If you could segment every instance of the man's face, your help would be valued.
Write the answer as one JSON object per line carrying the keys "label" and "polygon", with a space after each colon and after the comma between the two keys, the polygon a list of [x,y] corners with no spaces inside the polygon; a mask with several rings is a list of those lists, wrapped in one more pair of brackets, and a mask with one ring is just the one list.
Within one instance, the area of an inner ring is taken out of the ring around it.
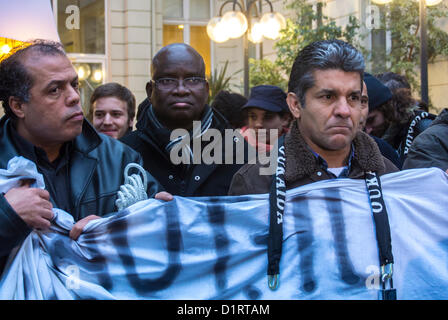
{"label": "man's face", "polygon": [[336,69],[328,70],[315,70],[313,74],[315,82],[313,87],[307,90],[305,97],[305,102],[306,106],[301,106],[295,94],[289,92],[287,101],[291,111],[296,118],[302,135],[309,146],[317,153],[321,154],[331,151],[341,151],[348,152],[359,127],[361,115],[361,81],[359,73],[353,72],[346,72]]}
{"label": "man's face", "polygon": [[203,110],[208,98],[209,87],[207,82],[203,82],[201,85],[194,89],[188,88],[182,80],[186,78],[195,77],[205,78],[205,71],[200,59],[190,51],[183,48],[176,48],[165,51],[159,55],[157,62],[153,67],[153,72],[152,77],[154,81],[164,78],[173,78],[179,80],[179,84],[176,88],[169,90],[163,89],[153,82],[150,82],[147,87],[147,91],[153,106],[156,115],[163,125],[170,129],[182,128],[187,129],[191,129],[193,120],[200,120]]}
{"label": "man's face", "polygon": [[68,58],[63,55],[46,55],[40,56],[36,53],[30,52],[24,59],[23,64],[30,74],[34,83],[29,92],[29,102],[22,103],[15,112],[18,117],[17,128],[18,132],[26,139],[35,145],[42,147],[57,145],[72,140],[82,132],[83,113],[81,108],[77,74]]}
{"label": "man's face", "polygon": [[96,100],[93,104],[94,111],[93,116],[93,125],[98,131],[107,135],[113,138],[118,139],[122,137],[132,125],[133,119],[129,119],[126,102],[116,97],[103,97]]}
{"label": "man's face", "polygon": [[271,144],[270,137],[270,130],[276,130],[275,136],[277,137],[283,131],[283,127],[287,127],[289,118],[280,116],[280,113],[268,111],[256,107],[252,107],[247,109],[248,127],[255,130],[258,137],[258,129],[266,129],[266,137],[260,137],[263,141],[260,142],[264,143]]}
{"label": "man's face", "polygon": [[361,103],[362,107],[361,112],[362,113],[360,122],[360,126],[359,130],[364,130],[366,124],[368,113],[368,95],[367,88],[365,82],[363,82],[363,87],[361,99]]}
{"label": "man's face", "polygon": [[387,123],[384,116],[383,112],[379,110],[374,110],[368,113],[365,129],[367,133],[378,137],[382,137],[385,132],[387,128]]}

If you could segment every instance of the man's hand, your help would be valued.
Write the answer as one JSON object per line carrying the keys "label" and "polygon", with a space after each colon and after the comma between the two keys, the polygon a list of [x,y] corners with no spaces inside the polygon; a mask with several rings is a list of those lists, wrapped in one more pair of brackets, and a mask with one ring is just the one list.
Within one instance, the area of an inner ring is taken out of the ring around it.
{"label": "man's hand", "polygon": [[82,219],[75,223],[69,234],[69,236],[71,239],[76,241],[78,239],[82,232],[84,227],[86,226],[89,221],[101,218],[102,217],[94,215],[90,215]]}
{"label": "man's hand", "polygon": [[166,201],[172,201],[174,199],[172,194],[171,194],[167,192],[163,191],[156,194],[154,195],[155,199]]}
{"label": "man's hand", "polygon": [[51,221],[54,215],[52,210],[53,206],[49,200],[50,198],[48,191],[41,189],[29,187],[31,181],[23,181],[21,186],[17,188],[11,188],[4,196],[7,201],[12,208],[18,215],[30,228],[42,230],[47,229],[51,226]]}

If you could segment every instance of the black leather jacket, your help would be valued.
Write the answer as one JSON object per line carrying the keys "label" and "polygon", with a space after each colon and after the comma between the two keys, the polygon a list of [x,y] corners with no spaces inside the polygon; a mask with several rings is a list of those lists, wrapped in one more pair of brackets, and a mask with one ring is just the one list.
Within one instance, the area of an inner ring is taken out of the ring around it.
{"label": "black leather jacket", "polygon": [[[129,147],[116,140],[102,134],[98,134],[88,122],[84,121],[82,133],[74,141],[74,146],[69,161],[69,169],[71,196],[73,209],[71,213],[76,221],[92,214],[102,216],[116,211],[115,202],[119,188],[124,182],[124,168],[129,163],[135,163],[142,164],[141,156]],[[9,205],[3,195],[0,193],[0,273],[3,264],[13,247],[17,246],[29,234],[31,230]],[[10,120],[4,117],[0,120],[0,168],[6,168],[9,160],[18,154],[9,136],[7,127]],[[160,186],[153,177],[148,174],[148,196],[152,197],[157,192],[161,190]]]}

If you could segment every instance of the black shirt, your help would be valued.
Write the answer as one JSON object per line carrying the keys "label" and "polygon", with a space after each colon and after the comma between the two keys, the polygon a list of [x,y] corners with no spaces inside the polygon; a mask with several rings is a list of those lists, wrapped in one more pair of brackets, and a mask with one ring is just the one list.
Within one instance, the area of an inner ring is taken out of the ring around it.
{"label": "black shirt", "polygon": [[69,159],[72,148],[72,142],[67,142],[61,147],[59,156],[52,162],[50,162],[45,151],[41,148],[35,146],[19,135],[13,125],[10,125],[8,129],[14,145],[20,155],[32,161],[36,164],[38,172],[43,175],[45,183],[45,189],[50,193],[50,200],[54,207],[59,208],[68,212],[71,212],[71,197],[70,186],[69,163]]}

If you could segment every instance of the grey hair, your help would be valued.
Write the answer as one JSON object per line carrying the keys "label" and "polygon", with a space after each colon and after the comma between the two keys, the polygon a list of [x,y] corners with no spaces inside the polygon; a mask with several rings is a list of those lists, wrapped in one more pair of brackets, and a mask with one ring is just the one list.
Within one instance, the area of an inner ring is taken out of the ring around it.
{"label": "grey hair", "polygon": [[341,40],[335,39],[318,41],[312,43],[301,50],[295,60],[292,68],[288,85],[288,92],[292,92],[296,94],[302,106],[305,107],[305,95],[307,90],[314,86],[315,80],[313,76],[313,71],[318,70],[340,69],[346,72],[356,72],[360,74],[361,80],[361,89],[362,87],[363,75],[365,67],[364,59],[361,53],[351,45]]}

